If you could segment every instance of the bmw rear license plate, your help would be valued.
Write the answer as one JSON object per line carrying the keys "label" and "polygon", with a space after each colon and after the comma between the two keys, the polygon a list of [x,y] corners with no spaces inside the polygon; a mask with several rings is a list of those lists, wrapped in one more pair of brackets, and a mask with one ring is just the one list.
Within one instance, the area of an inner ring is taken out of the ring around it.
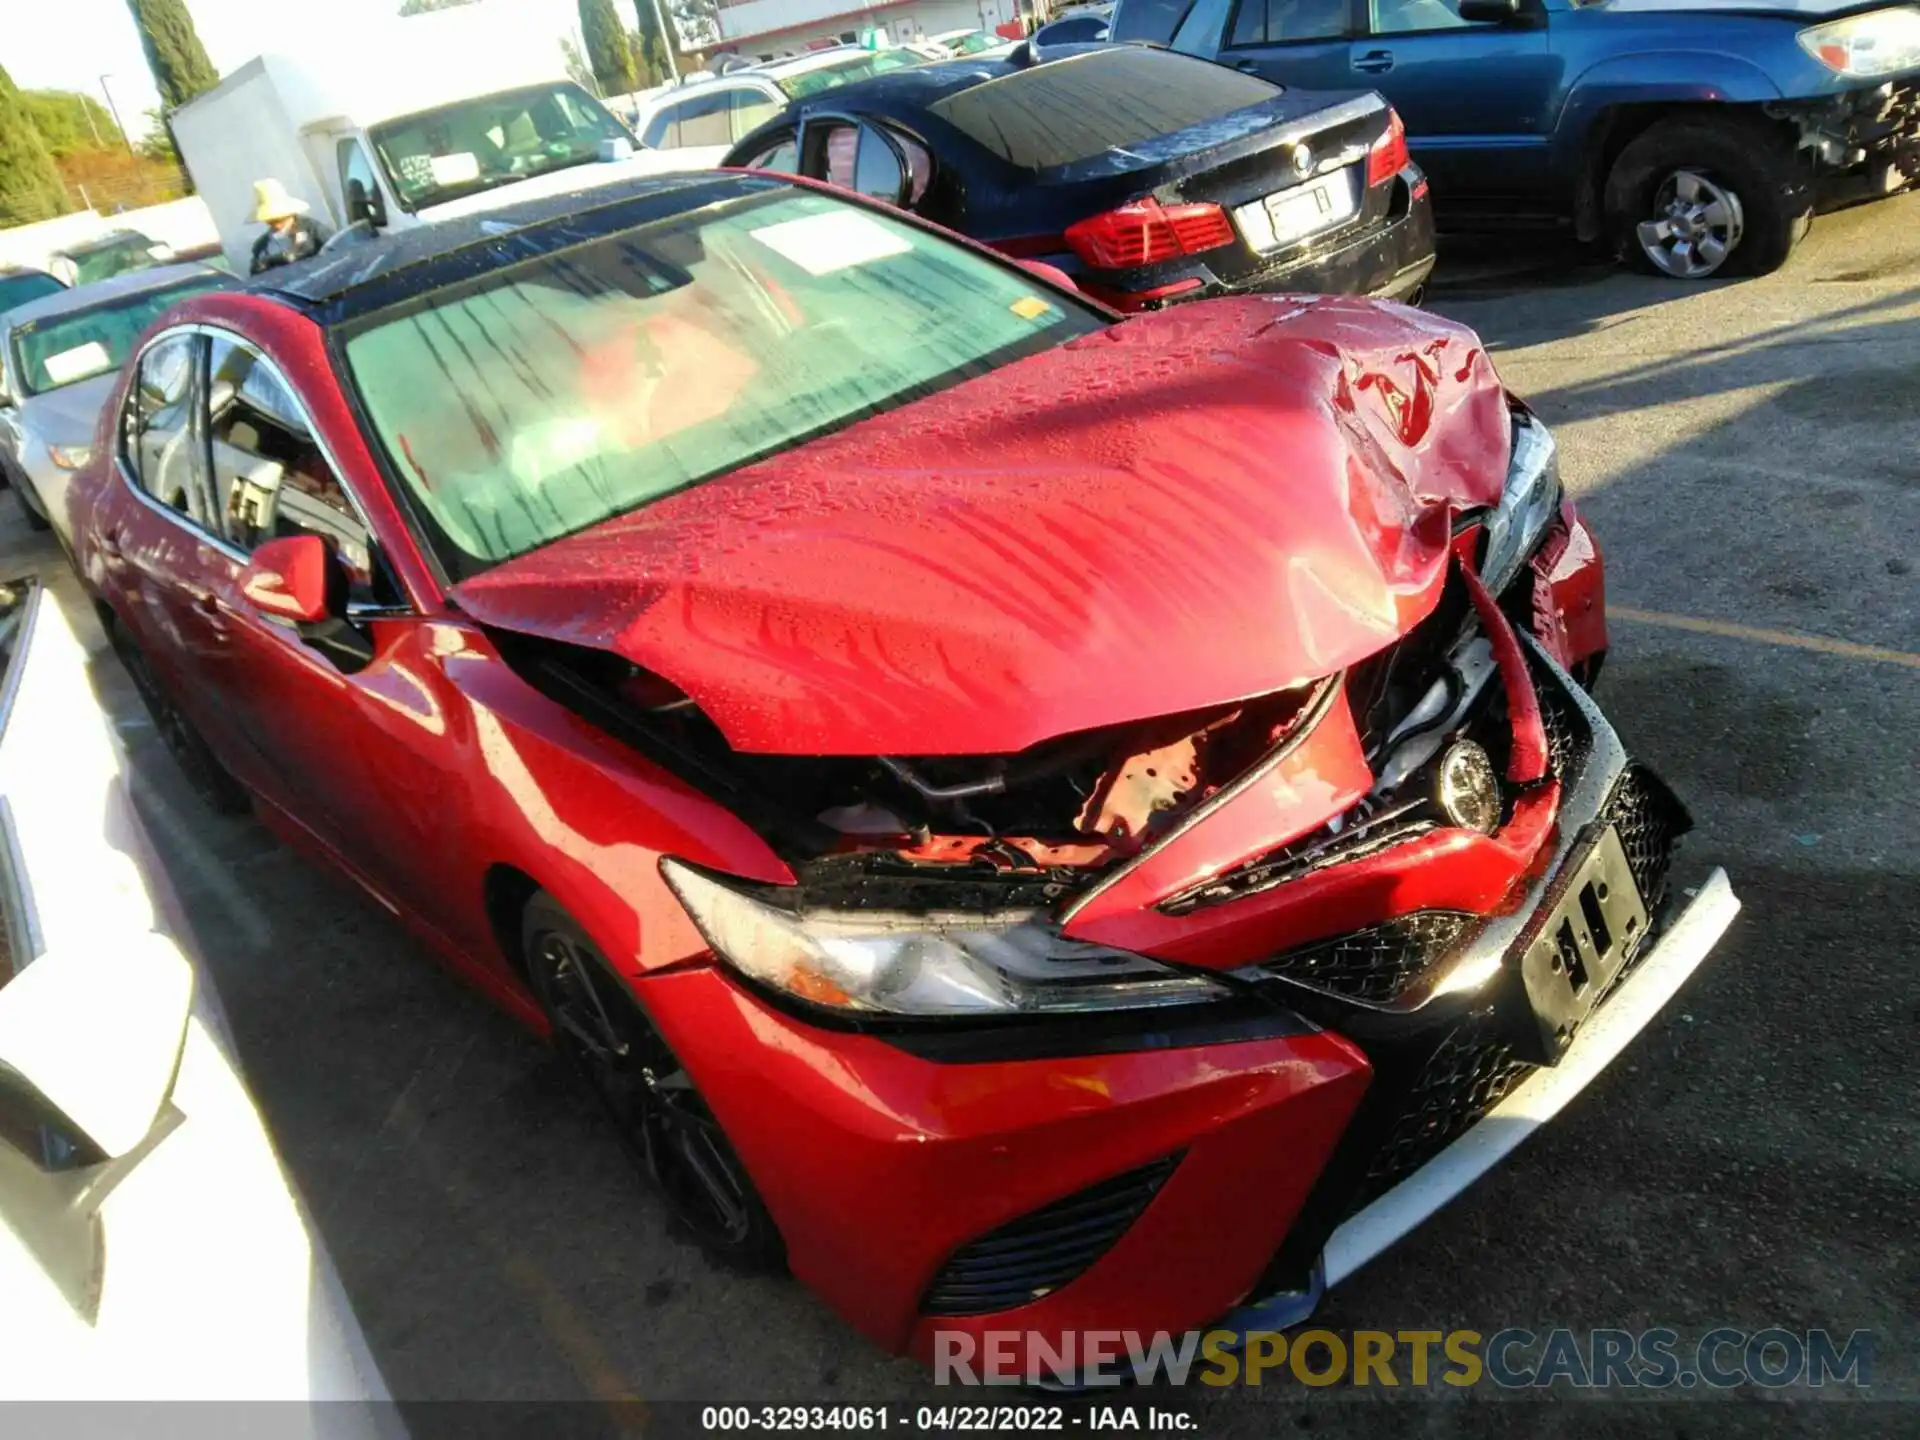
{"label": "bmw rear license plate", "polygon": [[1648,935],[1649,913],[1638,891],[1619,833],[1610,825],[1573,854],[1543,906],[1544,920],[1532,930],[1521,960],[1521,974],[1539,1048],[1525,1058],[1553,1064]]}
{"label": "bmw rear license plate", "polygon": [[1357,213],[1357,201],[1351,166],[1302,185],[1268,195],[1261,202],[1272,230],[1274,248],[1289,245],[1336,226],[1352,218]]}

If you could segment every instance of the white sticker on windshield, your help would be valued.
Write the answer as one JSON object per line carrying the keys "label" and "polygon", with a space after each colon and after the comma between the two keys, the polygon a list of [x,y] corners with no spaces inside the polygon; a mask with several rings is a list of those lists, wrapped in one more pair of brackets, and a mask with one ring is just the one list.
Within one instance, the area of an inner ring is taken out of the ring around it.
{"label": "white sticker on windshield", "polygon": [[430,172],[433,182],[440,186],[453,186],[477,180],[481,171],[476,156],[470,152],[460,152],[452,154],[430,157]]}
{"label": "white sticker on windshield", "polygon": [[751,237],[814,276],[822,276],[884,258],[909,253],[913,247],[907,239],[858,210],[847,207],[750,231]]}
{"label": "white sticker on windshield", "polygon": [[47,356],[42,361],[42,368],[54,385],[65,385],[112,368],[112,360],[104,345],[97,341],[90,341],[82,345]]}

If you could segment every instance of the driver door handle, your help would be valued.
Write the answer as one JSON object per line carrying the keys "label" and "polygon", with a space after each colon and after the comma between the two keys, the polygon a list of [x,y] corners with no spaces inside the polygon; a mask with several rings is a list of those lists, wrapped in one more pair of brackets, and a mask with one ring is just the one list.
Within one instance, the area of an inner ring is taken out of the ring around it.
{"label": "driver door handle", "polygon": [[1351,63],[1351,68],[1356,71],[1367,73],[1386,73],[1394,67],[1394,58],[1392,52],[1385,50],[1373,50],[1355,57]]}
{"label": "driver door handle", "polygon": [[192,608],[198,613],[209,616],[217,616],[222,613],[223,607],[217,595],[211,591],[192,591],[189,597]]}
{"label": "driver door handle", "polygon": [[112,559],[117,559],[121,558],[120,536],[118,530],[110,530],[103,533],[99,539],[99,547],[103,554]]}

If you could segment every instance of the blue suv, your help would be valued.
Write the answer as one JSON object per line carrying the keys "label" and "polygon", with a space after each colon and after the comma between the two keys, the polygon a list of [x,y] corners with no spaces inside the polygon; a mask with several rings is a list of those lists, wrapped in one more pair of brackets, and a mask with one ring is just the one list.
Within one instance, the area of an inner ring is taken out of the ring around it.
{"label": "blue suv", "polygon": [[1118,0],[1110,39],[1164,45],[1303,89],[1377,88],[1397,108],[1442,217],[1457,226],[1570,221],[1583,240],[1608,240],[1623,257],[1679,279],[1769,272],[1782,264],[1809,226],[1814,209],[1889,194],[1920,179],[1920,6],[1829,5],[1818,0],[1267,0]]}

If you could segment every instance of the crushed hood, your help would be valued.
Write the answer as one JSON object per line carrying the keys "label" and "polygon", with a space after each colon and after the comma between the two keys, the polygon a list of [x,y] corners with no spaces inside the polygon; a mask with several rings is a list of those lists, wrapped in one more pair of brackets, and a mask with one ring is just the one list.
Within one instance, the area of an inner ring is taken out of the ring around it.
{"label": "crushed hood", "polygon": [[678,494],[492,569],[455,587],[455,600],[482,624],[615,652],[681,687],[739,751],[793,754],[1003,754],[1069,732],[1185,711],[1280,689],[1353,664],[1402,634],[1433,608],[1444,578],[1452,512],[1498,500],[1511,444],[1508,406],[1490,361],[1472,331],[1418,311],[1345,298],[1258,297],[1201,303],[1136,318]]}

